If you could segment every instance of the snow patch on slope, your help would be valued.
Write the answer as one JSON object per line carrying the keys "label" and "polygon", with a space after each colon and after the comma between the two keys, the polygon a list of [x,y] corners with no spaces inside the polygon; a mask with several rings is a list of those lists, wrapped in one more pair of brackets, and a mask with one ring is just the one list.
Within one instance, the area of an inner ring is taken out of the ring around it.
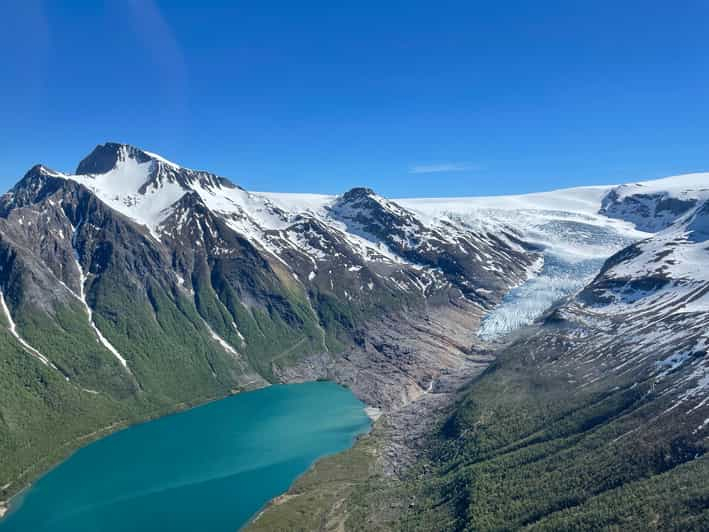
{"label": "snow patch on slope", "polygon": [[80,294],[76,294],[72,293],[83,305],[88,317],[88,321],[90,326],[96,335],[100,343],[110,352],[111,352],[123,367],[130,372],[126,359],[119,352],[102,333],[93,320],[93,312],[86,300],[84,290],[84,286],[86,281],[86,277],[80,264],[77,260],[76,265],[79,271],[80,281]]}
{"label": "snow patch on slope", "polygon": [[20,335],[4,297],[4,293],[0,290],[0,306],[8,323],[8,328],[11,334],[29,354],[41,362],[48,367],[57,370],[58,368],[45,356],[32,346]]}
{"label": "snow patch on slope", "polygon": [[691,214],[698,204],[709,197],[709,173],[696,173],[665,178],[659,180],[623,185],[613,188],[604,199],[600,213],[613,218],[623,219],[633,223],[641,230],[652,232],[657,232],[670,226],[685,216]]}
{"label": "snow patch on slope", "polygon": [[157,163],[155,161],[139,162],[132,158],[127,158],[118,163],[113,169],[103,174],[73,175],[53,172],[52,175],[77,182],[90,190],[106,204],[122,214],[147,227],[153,235],[157,238],[156,228],[165,217],[169,208],[185,194],[186,190],[176,182],[164,181],[159,184],[151,184],[141,191],[142,187],[148,182],[149,178]]}
{"label": "snow patch on slope", "polygon": [[238,357],[239,355],[238,351],[235,349],[227,342],[213,330],[209,324],[204,320],[202,320],[210,335],[222,348],[234,357]]}
{"label": "snow patch on slope", "polygon": [[601,303],[594,307],[597,312],[610,313],[631,312],[638,313],[646,310],[654,310],[661,306],[667,310],[671,309],[675,312],[702,312],[709,309],[709,246],[702,228],[709,222],[709,199],[698,208],[678,222],[648,239],[637,244],[632,252],[621,258],[603,274],[607,288],[602,285],[594,290],[594,294]]}
{"label": "snow patch on slope", "polygon": [[669,196],[677,198],[706,198],[709,194],[709,173],[694,173],[671,176],[664,178],[639,182],[637,183],[621,185],[615,187],[619,192],[620,198],[641,193],[646,194],[651,193],[666,192]]}
{"label": "snow patch on slope", "polygon": [[64,283],[60,281],[63,286],[68,289],[71,294],[81,302],[87,314],[89,324],[96,335],[100,343],[110,352],[114,355],[122,366],[130,373],[130,370],[126,360],[112,344],[105,337],[94,322],[92,310],[86,301],[85,292],[85,285],[87,278],[80,263],[78,252],[76,248],[76,234],[82,223],[81,220],[76,227],[72,227],[73,231],[72,240],[72,245],[74,256],[74,262],[77,268],[79,276],[79,289],[81,293],[77,294]]}

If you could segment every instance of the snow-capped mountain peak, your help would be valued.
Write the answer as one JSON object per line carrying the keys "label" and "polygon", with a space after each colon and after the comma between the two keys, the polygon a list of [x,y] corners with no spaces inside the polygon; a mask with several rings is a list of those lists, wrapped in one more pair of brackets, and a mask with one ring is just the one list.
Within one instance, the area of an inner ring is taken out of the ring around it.
{"label": "snow-capped mountain peak", "polygon": [[75,174],[66,174],[49,169],[41,165],[35,166],[25,177],[37,175],[74,181],[89,189],[106,204],[138,223],[147,227],[158,240],[157,228],[170,213],[170,208],[187,193],[196,192],[203,196],[225,195],[221,191],[238,191],[236,187],[227,179],[208,172],[187,169],[158,155],[127,144],[106,143],[98,146],[80,162]]}
{"label": "snow-capped mountain peak", "polygon": [[179,168],[177,164],[172,163],[161,157],[130,145],[110,142],[95,147],[93,151],[80,162],[76,170],[75,174],[80,175],[101,174],[105,174],[130,161],[140,164],[152,162],[160,162],[175,168]]}

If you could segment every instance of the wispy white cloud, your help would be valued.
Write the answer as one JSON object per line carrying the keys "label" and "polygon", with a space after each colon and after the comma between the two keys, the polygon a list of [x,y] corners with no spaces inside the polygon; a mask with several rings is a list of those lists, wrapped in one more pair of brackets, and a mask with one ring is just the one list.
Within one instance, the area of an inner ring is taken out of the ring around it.
{"label": "wispy white cloud", "polygon": [[479,166],[468,163],[451,162],[449,163],[427,164],[412,165],[409,169],[409,173],[414,174],[434,173],[455,172],[478,170]]}

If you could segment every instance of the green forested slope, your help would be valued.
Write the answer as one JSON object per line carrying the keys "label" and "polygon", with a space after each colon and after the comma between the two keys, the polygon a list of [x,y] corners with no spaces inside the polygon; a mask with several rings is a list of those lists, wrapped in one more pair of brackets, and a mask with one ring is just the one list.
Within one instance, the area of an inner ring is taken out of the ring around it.
{"label": "green forested slope", "polygon": [[652,420],[668,405],[653,394],[649,384],[641,383],[599,391],[584,391],[567,379],[542,376],[533,361],[508,353],[470,388],[466,396],[432,438],[430,460],[415,472],[409,484],[417,499],[400,523],[403,530],[510,530],[526,528],[537,530],[606,529],[628,530],[669,529],[705,529],[709,524],[709,459],[705,456],[706,444],[681,418],[656,424]]}

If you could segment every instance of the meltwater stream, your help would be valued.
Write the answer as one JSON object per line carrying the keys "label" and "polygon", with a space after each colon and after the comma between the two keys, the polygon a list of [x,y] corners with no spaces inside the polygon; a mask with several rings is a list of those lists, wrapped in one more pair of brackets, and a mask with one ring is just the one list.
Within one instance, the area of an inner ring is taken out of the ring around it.
{"label": "meltwater stream", "polygon": [[351,446],[356,436],[367,431],[370,423],[364,412],[364,405],[349,391],[333,383],[317,382],[294,385],[279,385],[234,396],[187,411],[128,428],[85,447],[40,479],[20,498],[0,525],[0,532],[63,532],[172,531],[235,532],[269,500],[280,494],[319,457],[341,451]]}

